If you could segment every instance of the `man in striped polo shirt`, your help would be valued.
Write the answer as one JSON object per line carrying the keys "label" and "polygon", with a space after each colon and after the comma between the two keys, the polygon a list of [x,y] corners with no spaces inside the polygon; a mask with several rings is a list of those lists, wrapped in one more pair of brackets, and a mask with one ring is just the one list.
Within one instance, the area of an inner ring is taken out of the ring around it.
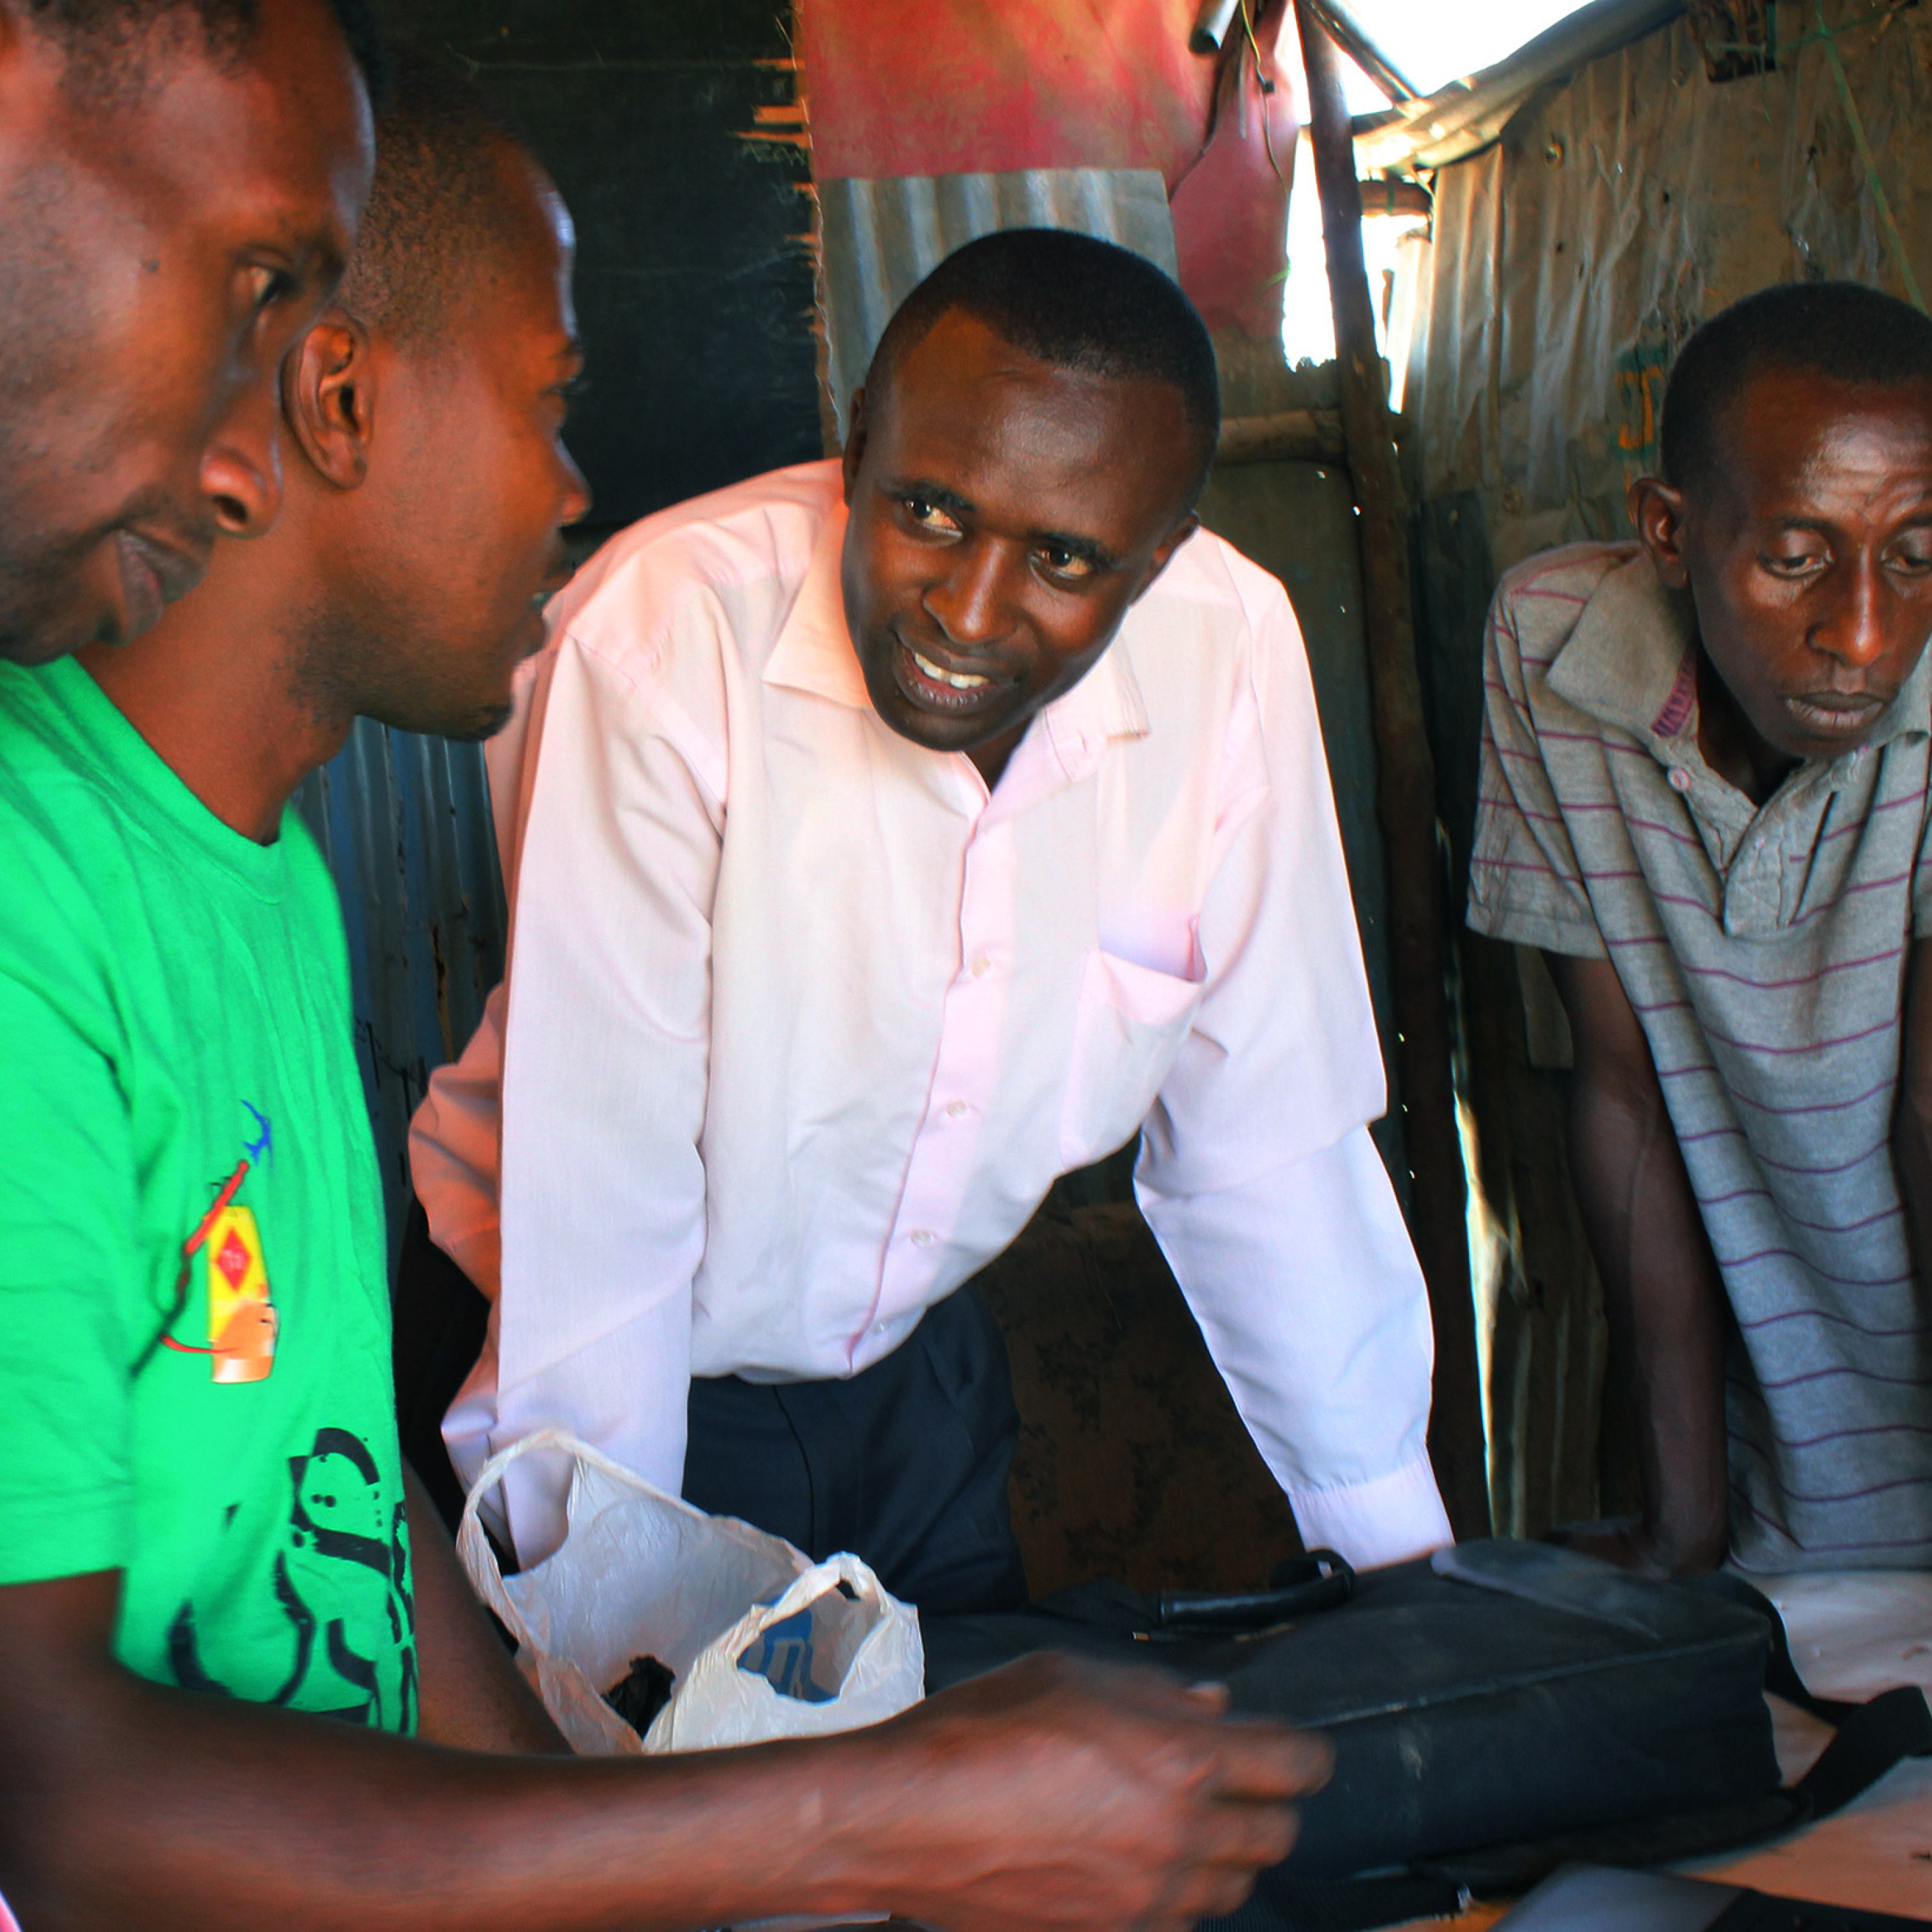
{"label": "man in striped polo shirt", "polygon": [[1754,1570],[1932,1566],[1932,863],[1927,801],[1932,707],[1932,320],[1898,301],[1849,284],[1769,288],[1719,314],[1684,347],[1666,390],[1661,467],[1630,490],[1638,543],[1579,544],[1529,560],[1503,579],[1489,619],[1481,787],[1468,916],[1474,930],[1545,952],[1573,1031],[1571,1168],[1635,1407],[1646,1505],[1640,1520],[1578,1533],[1598,1554],[1660,1572],[1708,1568],[1726,1554]]}

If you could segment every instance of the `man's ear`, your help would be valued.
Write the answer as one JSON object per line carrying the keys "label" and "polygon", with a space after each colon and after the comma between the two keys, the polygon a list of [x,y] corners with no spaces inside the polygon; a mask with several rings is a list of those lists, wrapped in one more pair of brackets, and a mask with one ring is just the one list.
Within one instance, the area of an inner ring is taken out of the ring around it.
{"label": "man's ear", "polygon": [[1683,530],[1685,503],[1684,491],[1657,477],[1645,476],[1630,484],[1628,497],[1628,511],[1641,541],[1666,587],[1681,590],[1688,586],[1689,574],[1684,550]]}
{"label": "man's ear", "polygon": [[310,466],[327,482],[344,491],[358,488],[366,477],[375,414],[376,385],[368,336],[361,325],[343,310],[331,308],[284,361],[282,380],[284,413],[290,434]]}
{"label": "man's ear", "polygon": [[850,424],[842,454],[843,496],[848,508],[852,502],[858,470],[867,440],[868,430],[865,389],[862,386],[853,392],[850,410]]}
{"label": "man's ear", "polygon": [[1154,552],[1147,572],[1130,601],[1136,603],[1162,572],[1177,549],[1201,526],[1199,516],[1192,510],[1179,520]]}

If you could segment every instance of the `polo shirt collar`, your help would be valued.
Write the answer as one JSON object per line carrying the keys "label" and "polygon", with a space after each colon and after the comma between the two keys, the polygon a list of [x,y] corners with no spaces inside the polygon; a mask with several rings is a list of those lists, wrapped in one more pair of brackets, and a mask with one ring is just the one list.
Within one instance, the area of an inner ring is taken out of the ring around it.
{"label": "polo shirt collar", "polygon": [[[1549,688],[1600,722],[1628,732],[1660,754],[1666,745],[1694,736],[1697,708],[1692,608],[1688,593],[1673,592],[1660,581],[1648,554],[1640,548],[1604,578],[1586,605],[1571,634],[1552,659],[1548,674]],[[1932,650],[1925,652],[1860,750],[1872,750],[1906,733],[1932,735]]]}
{"label": "polo shirt collar", "polygon": [[1691,610],[1688,594],[1672,592],[1659,581],[1648,554],[1640,549],[1602,578],[1549,668],[1549,688],[1593,717],[1651,744],[1680,737],[1694,726],[1696,710]]}
{"label": "polo shirt collar", "polygon": [[[827,515],[818,533],[800,589],[767,659],[763,680],[768,685],[806,692],[857,710],[873,708],[844,616],[841,566],[848,513],[842,502]],[[1092,768],[1109,741],[1146,736],[1150,728],[1143,698],[1132,668],[1128,642],[1137,605],[1108,650],[1077,686],[1041,711],[1029,738],[1044,734],[1064,777],[1076,778]]]}

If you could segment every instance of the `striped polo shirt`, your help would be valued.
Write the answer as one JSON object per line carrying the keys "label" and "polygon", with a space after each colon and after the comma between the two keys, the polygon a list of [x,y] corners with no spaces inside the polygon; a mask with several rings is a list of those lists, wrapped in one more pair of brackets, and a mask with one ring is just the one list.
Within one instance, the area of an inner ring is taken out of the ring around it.
{"label": "striped polo shirt", "polygon": [[1832,760],[1804,762],[1760,808],[1712,770],[1701,756],[1690,608],[1634,546],[1588,544],[1535,556],[1504,577],[1491,609],[1485,645],[1486,719],[1468,919],[1475,931],[1554,953],[1611,960],[1644,1029],[1736,1322],[1727,1372],[1732,1556],[1744,1567],[1767,1570],[1932,1564],[1932,1307],[1914,1272],[1889,1142],[1902,1047],[1902,997],[1910,940],[1932,932],[1932,862],[1927,850],[1932,655],[1923,658],[1866,744]]}

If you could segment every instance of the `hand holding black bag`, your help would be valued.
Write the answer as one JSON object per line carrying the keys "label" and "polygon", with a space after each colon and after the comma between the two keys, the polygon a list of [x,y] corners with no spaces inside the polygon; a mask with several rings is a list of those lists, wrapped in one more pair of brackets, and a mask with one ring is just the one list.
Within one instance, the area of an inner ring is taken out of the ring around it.
{"label": "hand holding black bag", "polygon": [[[1734,1576],[1655,1582],[1551,1545],[1488,1540],[1358,1576],[1330,1552],[1285,1564],[1264,1593],[1144,1596],[1108,1582],[1083,1585],[1013,1613],[926,1621],[928,1688],[937,1690],[1042,1648],[1144,1661],[1228,1684],[1234,1708],[1323,1731],[1336,1750],[1331,1783],[1305,1804],[1298,1846],[1222,1932],[1343,1932],[1454,1910],[1467,1895],[1520,1891],[1568,1860],[1637,1865],[1713,1854],[1768,1838],[1836,1810],[1905,1756],[1932,1754],[1932,1712],[1915,1686],[1851,1707],[1810,1698],[1792,1669],[1781,1622],[1770,1602]],[[1806,1779],[1781,1787],[1767,1688],[1838,1724],[1838,1735]]]}

